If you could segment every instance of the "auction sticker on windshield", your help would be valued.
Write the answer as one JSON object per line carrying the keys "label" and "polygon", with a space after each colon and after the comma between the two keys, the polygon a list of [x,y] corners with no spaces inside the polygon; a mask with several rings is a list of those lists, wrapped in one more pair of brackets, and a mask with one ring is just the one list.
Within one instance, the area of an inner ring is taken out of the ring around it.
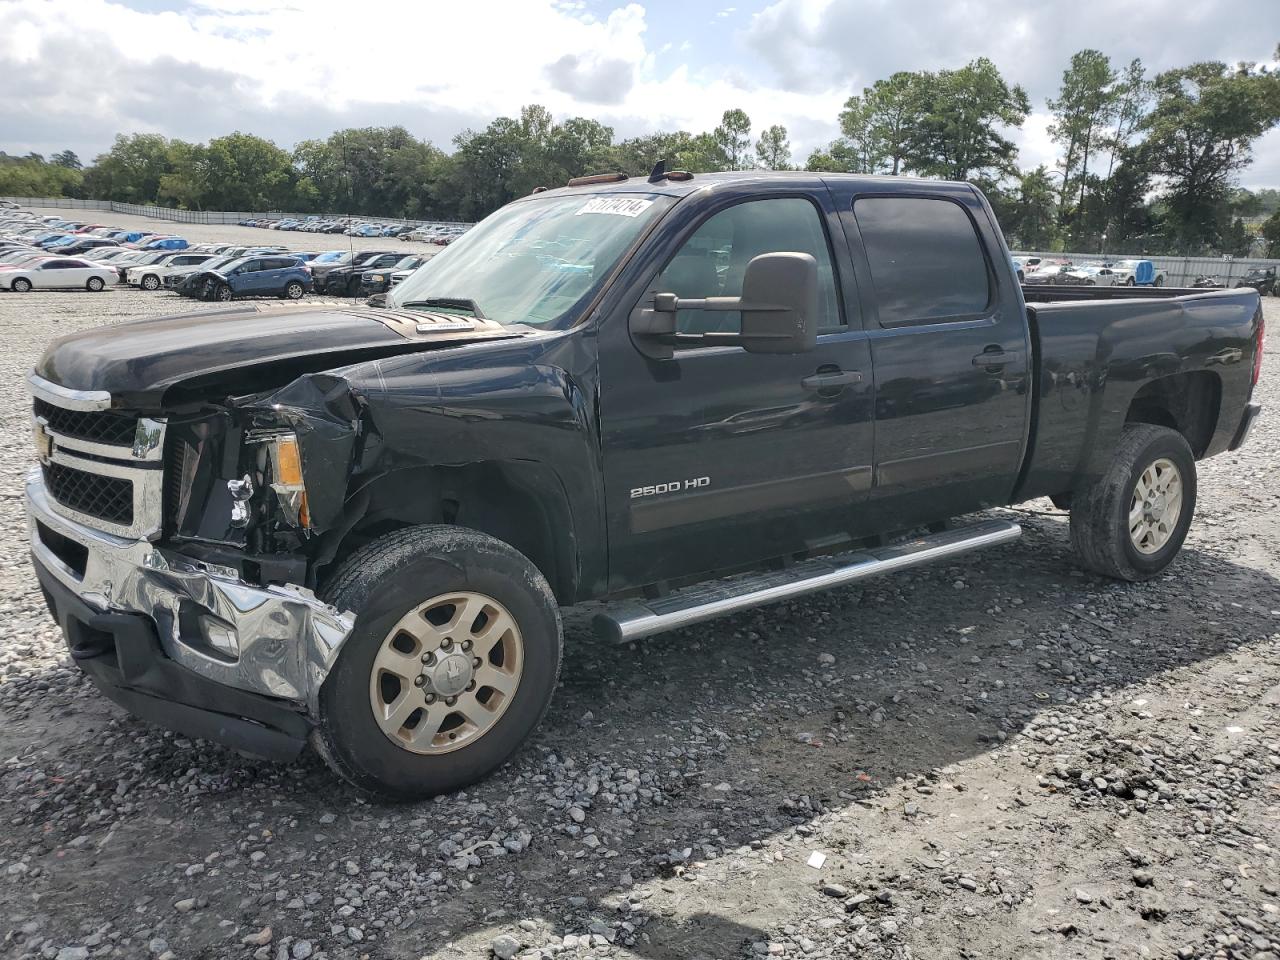
{"label": "auction sticker on windshield", "polygon": [[583,207],[576,211],[575,215],[592,214],[607,214],[634,218],[640,215],[652,205],[654,201],[641,198],[611,198],[597,197],[589,200]]}

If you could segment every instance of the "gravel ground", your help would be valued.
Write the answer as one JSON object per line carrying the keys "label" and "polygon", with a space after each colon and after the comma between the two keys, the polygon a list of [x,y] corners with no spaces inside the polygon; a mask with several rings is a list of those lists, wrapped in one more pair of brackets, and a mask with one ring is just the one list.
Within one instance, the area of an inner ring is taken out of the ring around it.
{"label": "gravel ground", "polygon": [[[338,783],[315,758],[277,767],[151,728],[114,709],[70,664],[28,567],[19,485],[31,454],[23,375],[53,335],[173,308],[165,294],[0,294],[0,327],[9,346],[2,363],[0,551],[0,819],[0,931],[9,957],[236,958],[745,958],[1280,957],[1280,722],[1280,513],[1273,464],[1280,450],[1278,421],[1264,417],[1246,449],[1202,463],[1199,513],[1183,555],[1165,576],[1139,587],[1104,581],[1072,566],[1065,517],[1042,500],[1017,513],[1026,535],[1013,546],[848,590],[772,607],[617,649],[594,644],[582,612],[570,612],[562,685],[547,721],[518,759],[475,789],[428,803],[384,806]],[[1259,396],[1272,412],[1280,408],[1280,379],[1265,370]],[[1267,301],[1271,329],[1280,330],[1280,299]]]}

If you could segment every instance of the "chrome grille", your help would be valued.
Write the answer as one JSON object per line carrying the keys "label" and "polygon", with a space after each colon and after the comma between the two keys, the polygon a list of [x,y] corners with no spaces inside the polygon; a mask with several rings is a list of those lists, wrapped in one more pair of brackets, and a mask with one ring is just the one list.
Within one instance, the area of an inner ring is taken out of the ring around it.
{"label": "chrome grille", "polygon": [[28,379],[33,397],[33,422],[44,482],[52,508],[70,519],[119,536],[137,539],[158,537],[162,526],[164,422],[110,410],[111,398],[106,392],[70,390],[32,374]]}

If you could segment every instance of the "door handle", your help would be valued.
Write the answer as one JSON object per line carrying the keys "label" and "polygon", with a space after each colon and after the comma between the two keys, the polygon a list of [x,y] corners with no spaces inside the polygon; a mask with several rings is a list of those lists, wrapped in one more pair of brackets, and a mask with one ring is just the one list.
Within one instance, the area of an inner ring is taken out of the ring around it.
{"label": "door handle", "polygon": [[1005,351],[999,348],[989,349],[973,357],[972,362],[974,366],[989,367],[987,368],[1003,366],[1016,361],[1021,354],[1017,351]]}
{"label": "door handle", "polygon": [[809,390],[821,390],[836,387],[840,387],[861,382],[862,376],[860,371],[851,371],[835,370],[833,371],[822,371],[802,378],[801,383],[802,387]]}

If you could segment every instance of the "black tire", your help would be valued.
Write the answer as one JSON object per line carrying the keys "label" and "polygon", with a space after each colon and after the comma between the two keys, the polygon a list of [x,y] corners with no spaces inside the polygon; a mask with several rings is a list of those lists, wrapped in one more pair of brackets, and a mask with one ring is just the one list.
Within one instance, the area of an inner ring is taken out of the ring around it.
{"label": "black tire", "polygon": [[305,287],[300,281],[292,281],[285,286],[283,293],[284,298],[292,300],[297,300],[302,298],[305,292]]}
{"label": "black tire", "polygon": [[[1088,489],[1074,492],[1070,517],[1071,543],[1079,561],[1084,567],[1109,577],[1135,582],[1154,578],[1171,563],[1181,548],[1194,515],[1197,487],[1195,458],[1186,440],[1177,430],[1149,424],[1129,424],[1124,428],[1108,469],[1100,479]],[[1160,458],[1170,460],[1181,475],[1182,501],[1178,519],[1166,543],[1154,553],[1144,553],[1138,549],[1130,535],[1128,517],[1136,485],[1143,472]]]}
{"label": "black tire", "polygon": [[144,290],[153,291],[159,288],[160,284],[159,277],[153,274],[146,274],[141,280],[140,285]]}
{"label": "black tire", "polygon": [[99,277],[90,277],[86,283],[86,287],[89,292],[99,292],[103,290],[105,286],[104,281]]}
{"label": "black tire", "polygon": [[16,278],[11,285],[11,289],[15,292],[25,293],[30,291],[33,288],[31,282],[25,278]]}
{"label": "black tire", "polygon": [[1130,276],[1125,280],[1125,285],[1130,286],[1135,286],[1136,282],[1134,277]]}
{"label": "black tire", "polygon": [[1154,281],[1154,287],[1162,287],[1164,283],[1164,278],[1161,276],[1157,276]]}
{"label": "black tire", "polygon": [[213,299],[224,302],[234,300],[234,292],[229,284],[221,283],[216,285],[213,291]]}
{"label": "black tire", "polygon": [[[559,675],[563,639],[559,608],[546,580],[527,558],[505,543],[470,529],[443,525],[424,525],[393,532],[356,551],[336,572],[322,593],[327,603],[356,614],[356,624],[319,694],[319,720],[311,741],[331,769],[356,786],[390,798],[406,800],[423,798],[464,788],[499,768],[536,728],[548,709]],[[429,599],[458,589],[483,593],[504,605],[518,625],[523,642],[523,672],[510,704],[489,730],[468,745],[444,754],[418,754],[394,743],[375,720],[370,698],[370,679],[374,661],[391,628],[410,610]]]}

